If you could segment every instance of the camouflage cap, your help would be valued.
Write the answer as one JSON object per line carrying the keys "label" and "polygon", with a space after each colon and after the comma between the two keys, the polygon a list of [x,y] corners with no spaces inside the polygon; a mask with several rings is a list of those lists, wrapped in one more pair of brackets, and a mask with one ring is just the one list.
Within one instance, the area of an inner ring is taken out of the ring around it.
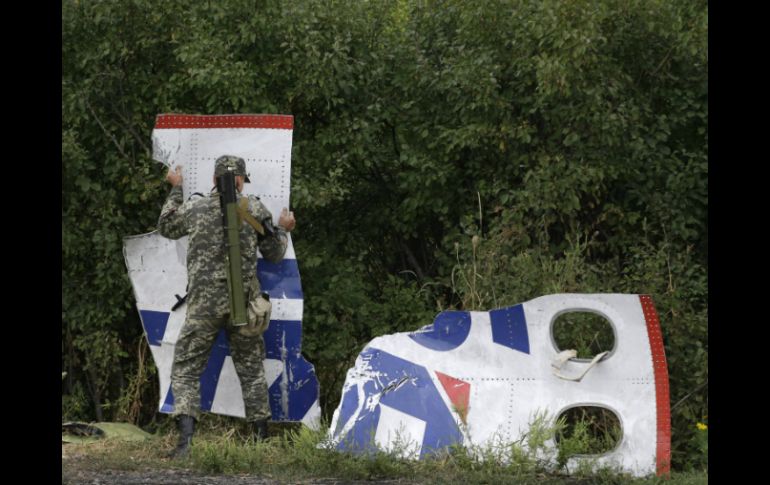
{"label": "camouflage cap", "polygon": [[215,170],[214,175],[217,177],[231,170],[236,175],[240,175],[245,177],[245,182],[250,182],[248,175],[246,172],[246,166],[243,158],[230,155],[223,155],[216,160],[215,165]]}

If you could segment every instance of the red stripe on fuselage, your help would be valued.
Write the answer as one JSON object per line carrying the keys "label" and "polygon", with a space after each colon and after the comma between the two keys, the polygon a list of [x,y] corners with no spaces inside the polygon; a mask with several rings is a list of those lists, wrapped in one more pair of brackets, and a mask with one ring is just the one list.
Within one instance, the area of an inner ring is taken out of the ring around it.
{"label": "red stripe on fuselage", "polygon": [[161,114],[156,117],[155,129],[213,128],[254,128],[277,129],[293,130],[293,115],[269,115],[259,114],[237,115],[199,115],[177,114]]}
{"label": "red stripe on fuselage", "polygon": [[639,295],[640,301],[645,318],[652,356],[655,380],[657,423],[656,471],[658,475],[668,475],[670,471],[671,451],[671,423],[669,381],[666,359],[659,319],[652,298],[648,295]]}

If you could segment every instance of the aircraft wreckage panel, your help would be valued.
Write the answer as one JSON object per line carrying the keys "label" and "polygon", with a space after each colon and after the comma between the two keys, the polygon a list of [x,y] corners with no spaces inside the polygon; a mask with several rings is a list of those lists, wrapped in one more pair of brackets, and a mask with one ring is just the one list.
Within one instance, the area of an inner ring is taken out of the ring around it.
{"label": "aircraft wreckage panel", "polygon": [[[348,371],[339,407],[334,413],[330,434],[336,449],[364,453],[376,449],[402,449],[406,456],[423,457],[452,444],[487,445],[499,438],[511,443],[521,438],[538,412],[555,417],[574,406],[600,406],[612,410],[620,420],[623,434],[615,450],[595,458],[598,465],[616,466],[637,476],[667,472],[670,459],[670,423],[667,369],[658,319],[650,296],[610,294],[564,294],[544,296],[515,306],[484,312],[442,311],[431,324],[415,332],[381,336],[371,341],[358,356],[355,366]],[[552,336],[552,325],[556,318],[567,311],[597,312],[611,322],[615,335],[615,348],[600,361],[569,359],[557,370],[551,365],[560,353]],[[581,380],[570,380],[590,367]],[[580,458],[572,458],[569,464],[575,465]]]}
{"label": "aircraft wreckage panel", "polygon": [[[251,182],[244,185],[244,193],[257,195],[272,213],[275,223],[283,207],[289,207],[292,133],[293,120],[291,116],[267,115],[159,115],[153,133],[153,158],[172,168],[179,164],[183,171],[183,191],[185,200],[195,193],[207,194],[212,190],[214,163],[219,156],[229,154],[244,158]],[[303,299],[300,276],[290,234],[289,244],[284,260],[275,265],[259,257],[256,270],[263,290],[270,294],[273,306],[270,325],[264,336],[266,351],[265,370],[273,421],[301,421],[314,429],[320,425],[319,388],[314,368],[301,354]],[[124,254],[146,337],[158,370],[160,383],[160,412],[173,413],[174,398],[169,386],[174,347],[185,318],[186,304],[171,311],[179,296],[186,294],[187,276],[186,269],[187,237],[172,241],[154,233],[128,237],[124,241]],[[225,333],[221,331],[212,350],[207,366],[201,378],[201,409],[214,413],[241,417],[245,415],[240,382],[235,371]]]}

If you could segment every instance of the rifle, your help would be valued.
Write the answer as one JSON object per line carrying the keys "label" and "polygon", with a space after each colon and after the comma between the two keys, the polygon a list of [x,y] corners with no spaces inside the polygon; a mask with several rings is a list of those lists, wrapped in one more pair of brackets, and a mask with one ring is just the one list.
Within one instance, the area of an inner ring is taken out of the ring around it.
{"label": "rifle", "polygon": [[241,257],[239,232],[240,224],[237,207],[237,196],[235,184],[235,177],[233,172],[227,172],[215,179],[220,198],[227,260],[226,270],[228,283],[228,290],[230,298],[230,319],[234,326],[247,325],[246,307],[241,269],[242,261]]}
{"label": "rifle", "polygon": [[[236,211],[239,217],[238,224],[239,228],[241,219],[246,222],[254,228],[260,236],[272,236],[275,232],[275,228],[270,217],[266,217],[261,223],[248,213],[248,198],[242,197],[236,207]],[[176,310],[186,302],[187,294],[183,296],[175,294],[177,301],[171,308],[172,312]],[[227,229],[226,216],[223,211],[223,224]],[[226,228],[225,233],[226,233],[225,240],[228,240],[228,233]],[[217,187],[219,190],[220,185],[218,180]],[[232,310],[232,301],[231,308]]]}
{"label": "rifle", "polygon": [[177,301],[172,307],[171,310],[173,312],[183,304],[185,303],[187,297],[186,293],[183,297],[181,297],[177,294],[173,295],[176,297]]}

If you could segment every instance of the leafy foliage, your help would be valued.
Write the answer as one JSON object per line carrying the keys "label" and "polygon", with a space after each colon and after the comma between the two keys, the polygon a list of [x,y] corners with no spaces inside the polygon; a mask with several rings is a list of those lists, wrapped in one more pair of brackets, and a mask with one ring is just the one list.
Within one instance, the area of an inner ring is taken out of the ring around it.
{"label": "leafy foliage", "polygon": [[[560,2],[524,0],[334,1],[232,0],[221,2],[127,0],[123,2],[68,0],[62,3],[62,253],[62,312],[63,410],[103,419],[102,413],[127,415],[141,422],[153,419],[157,390],[146,378],[151,358],[138,352],[141,330],[122,256],[122,237],[153,230],[166,192],[161,165],[151,160],[149,142],[155,115],[162,112],[215,113],[287,113],[295,116],[292,193],[299,224],[294,235],[306,295],[304,350],[321,378],[323,411],[328,417],[336,405],[345,371],[372,336],[424,326],[441,308],[489,309],[560,291],[651,293],[660,314],[671,378],[674,467],[686,468],[700,462],[694,424],[707,414],[708,105],[707,4],[702,1],[622,0]],[[146,403],[138,414],[126,399]]]}

